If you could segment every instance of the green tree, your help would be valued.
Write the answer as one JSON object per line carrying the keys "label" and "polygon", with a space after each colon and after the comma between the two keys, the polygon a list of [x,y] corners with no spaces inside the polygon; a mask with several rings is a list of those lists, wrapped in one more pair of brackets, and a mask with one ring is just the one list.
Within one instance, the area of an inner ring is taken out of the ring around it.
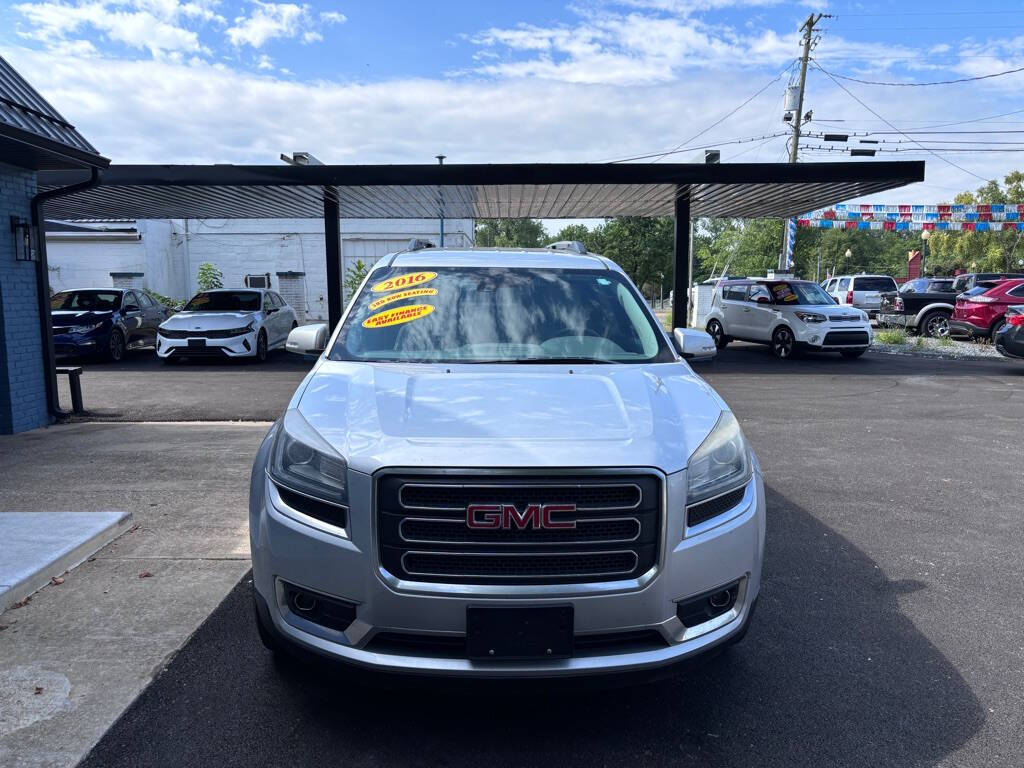
{"label": "green tree", "polygon": [[546,234],[540,221],[533,219],[478,219],[476,225],[476,245],[483,247],[540,247],[547,239]]}
{"label": "green tree", "polygon": [[347,306],[368,274],[368,268],[360,258],[347,270],[343,284],[344,288],[345,304]]}
{"label": "green tree", "polygon": [[223,288],[223,273],[216,266],[209,262],[204,262],[199,265],[197,269],[196,281],[198,288],[202,291]]}

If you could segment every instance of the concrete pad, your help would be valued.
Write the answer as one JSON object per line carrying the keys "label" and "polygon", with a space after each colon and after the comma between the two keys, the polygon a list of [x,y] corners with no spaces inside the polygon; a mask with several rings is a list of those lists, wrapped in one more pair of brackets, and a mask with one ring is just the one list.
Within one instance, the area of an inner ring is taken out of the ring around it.
{"label": "concrete pad", "polygon": [[56,577],[75,567],[122,533],[129,529],[132,523],[132,514],[125,512],[108,511],[100,512],[0,512],[0,539],[3,543],[0,553],[0,614],[14,603],[23,600],[47,584],[52,577]]}
{"label": "concrete pad", "polygon": [[[87,512],[120,509],[131,511],[135,525],[67,575],[62,584],[44,586],[28,605],[0,614],[0,766],[75,766],[131,702],[147,686],[249,569],[247,496],[251,462],[269,424],[95,424],[73,423],[0,438],[0,513],[57,508]],[[41,467],[49,481],[40,483]]]}

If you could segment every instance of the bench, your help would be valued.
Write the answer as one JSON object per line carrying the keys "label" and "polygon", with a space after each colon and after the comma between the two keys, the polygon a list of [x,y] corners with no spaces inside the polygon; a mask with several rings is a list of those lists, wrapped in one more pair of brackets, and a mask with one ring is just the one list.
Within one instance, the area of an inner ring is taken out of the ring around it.
{"label": "bench", "polygon": [[68,377],[72,404],[72,412],[75,414],[80,414],[84,412],[83,402],[80,378],[83,368],[80,366],[56,366],[56,375],[67,375]]}

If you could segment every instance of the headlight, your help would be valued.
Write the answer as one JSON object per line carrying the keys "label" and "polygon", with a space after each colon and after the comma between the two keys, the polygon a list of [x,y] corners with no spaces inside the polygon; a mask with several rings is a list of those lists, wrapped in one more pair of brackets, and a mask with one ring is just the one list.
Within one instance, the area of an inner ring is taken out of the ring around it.
{"label": "headlight", "polygon": [[83,334],[92,332],[98,329],[103,325],[102,321],[93,324],[87,325],[72,326],[69,332]]}
{"label": "headlight", "polygon": [[687,505],[721,494],[745,484],[751,477],[752,469],[749,448],[735,416],[726,410],[721,416],[715,427],[690,459],[687,474]]}
{"label": "headlight", "polygon": [[794,312],[798,318],[807,323],[821,323],[827,320],[826,316],[818,313],[799,311]]}
{"label": "headlight", "polygon": [[308,423],[297,410],[288,410],[278,430],[268,468],[271,478],[281,486],[336,504],[347,506],[347,463]]}
{"label": "headlight", "polygon": [[252,332],[254,329],[254,323],[250,322],[248,325],[242,328],[238,328],[229,330],[228,333],[231,337],[245,335]]}

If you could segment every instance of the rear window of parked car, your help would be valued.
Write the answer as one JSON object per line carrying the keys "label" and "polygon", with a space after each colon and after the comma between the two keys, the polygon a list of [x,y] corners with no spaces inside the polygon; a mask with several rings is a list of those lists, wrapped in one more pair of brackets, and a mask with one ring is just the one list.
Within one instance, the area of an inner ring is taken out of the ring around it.
{"label": "rear window of parked car", "polygon": [[744,301],[746,290],[746,285],[728,285],[723,290],[723,298],[728,300],[737,301]]}
{"label": "rear window of parked car", "polygon": [[867,291],[891,291],[896,290],[896,284],[892,277],[854,277],[854,290]]}

